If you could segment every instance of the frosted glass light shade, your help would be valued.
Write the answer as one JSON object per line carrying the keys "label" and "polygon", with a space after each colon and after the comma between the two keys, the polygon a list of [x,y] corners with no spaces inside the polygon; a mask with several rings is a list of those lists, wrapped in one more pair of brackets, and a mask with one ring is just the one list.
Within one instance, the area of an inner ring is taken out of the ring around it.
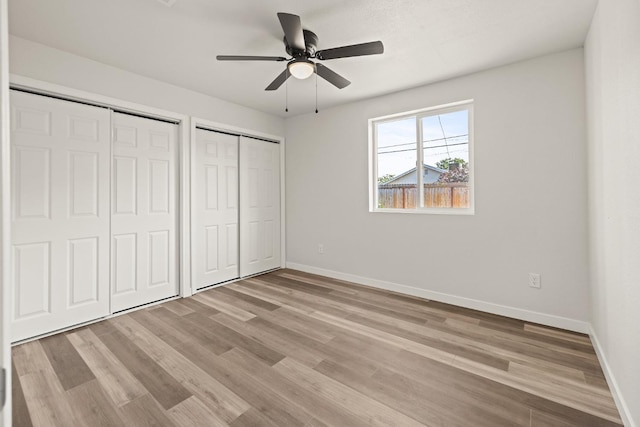
{"label": "frosted glass light shade", "polygon": [[311,76],[314,72],[314,65],[311,61],[295,61],[288,64],[288,68],[290,75],[298,79],[305,79]]}

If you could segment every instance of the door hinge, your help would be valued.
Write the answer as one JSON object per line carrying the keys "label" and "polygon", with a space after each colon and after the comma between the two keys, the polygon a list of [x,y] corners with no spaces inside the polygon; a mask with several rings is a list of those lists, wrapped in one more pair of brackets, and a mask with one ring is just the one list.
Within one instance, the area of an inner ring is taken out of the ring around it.
{"label": "door hinge", "polygon": [[6,399],[6,372],[5,368],[0,368],[0,412],[4,407]]}

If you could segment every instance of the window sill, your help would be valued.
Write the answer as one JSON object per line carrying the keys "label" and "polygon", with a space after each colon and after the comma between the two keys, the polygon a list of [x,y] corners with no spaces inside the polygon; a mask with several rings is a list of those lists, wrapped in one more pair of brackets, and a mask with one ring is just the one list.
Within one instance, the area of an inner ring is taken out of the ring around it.
{"label": "window sill", "polygon": [[407,209],[403,209],[377,208],[375,209],[370,209],[369,212],[372,213],[382,213],[405,214],[416,214],[439,215],[452,215],[456,216],[463,215],[475,215],[475,211],[474,208],[458,208],[460,209],[445,208],[437,209],[439,208]]}

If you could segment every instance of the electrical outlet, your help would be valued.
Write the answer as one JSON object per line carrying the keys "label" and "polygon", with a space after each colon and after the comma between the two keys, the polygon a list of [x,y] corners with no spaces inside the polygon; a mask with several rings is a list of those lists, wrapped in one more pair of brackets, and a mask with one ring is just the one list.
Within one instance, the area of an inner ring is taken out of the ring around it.
{"label": "electrical outlet", "polygon": [[322,244],[318,244],[318,253],[323,254],[324,252],[324,245]]}
{"label": "electrical outlet", "polygon": [[529,286],[533,288],[537,288],[540,289],[541,287],[541,275],[538,273],[529,273]]}

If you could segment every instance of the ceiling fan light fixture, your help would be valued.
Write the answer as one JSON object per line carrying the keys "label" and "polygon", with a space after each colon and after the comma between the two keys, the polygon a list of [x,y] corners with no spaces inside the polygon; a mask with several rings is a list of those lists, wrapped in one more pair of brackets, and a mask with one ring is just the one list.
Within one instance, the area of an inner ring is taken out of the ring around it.
{"label": "ceiling fan light fixture", "polygon": [[310,77],[314,73],[315,69],[313,62],[306,60],[296,60],[289,63],[287,67],[289,71],[290,75],[298,79],[306,79]]}

